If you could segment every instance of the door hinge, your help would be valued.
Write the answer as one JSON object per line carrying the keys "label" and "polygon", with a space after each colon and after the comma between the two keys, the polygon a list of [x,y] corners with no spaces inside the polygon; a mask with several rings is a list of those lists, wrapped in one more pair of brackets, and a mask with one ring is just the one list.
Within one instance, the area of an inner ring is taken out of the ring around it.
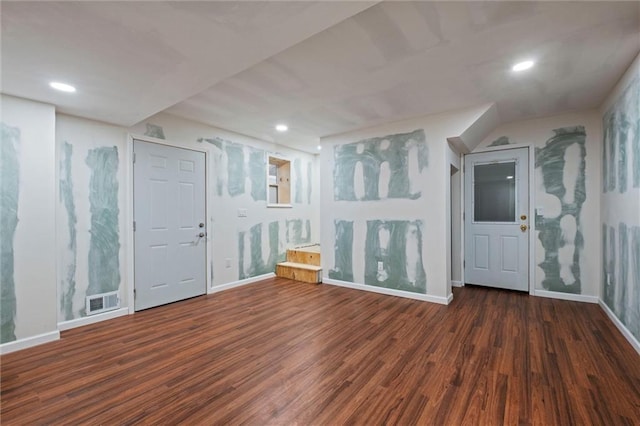
{"label": "door hinge", "polygon": [[462,216],[463,220],[463,222],[466,218],[466,212],[463,212]]}
{"label": "door hinge", "polygon": [[134,295],[134,300],[137,296],[137,293],[135,288],[133,289]]}
{"label": "door hinge", "polygon": [[136,161],[136,154],[137,153],[133,152],[133,163],[137,162]]}
{"label": "door hinge", "polygon": [[463,268],[466,267],[466,260],[463,260]]}
{"label": "door hinge", "polygon": [[136,229],[136,221],[133,221],[133,230],[135,233]]}

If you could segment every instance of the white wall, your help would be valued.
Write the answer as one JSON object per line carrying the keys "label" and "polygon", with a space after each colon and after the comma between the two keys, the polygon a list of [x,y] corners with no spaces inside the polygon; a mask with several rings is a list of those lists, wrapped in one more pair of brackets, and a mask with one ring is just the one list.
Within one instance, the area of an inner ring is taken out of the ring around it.
{"label": "white wall", "polygon": [[[561,222],[560,234],[553,237],[563,247],[559,247],[562,267],[560,274],[567,280],[555,280],[544,282],[545,274],[540,265],[545,259],[545,250],[540,240],[542,224],[546,220],[554,220],[561,217],[561,204],[559,198],[547,192],[543,180],[543,165],[539,164],[535,166],[533,181],[530,185],[534,195],[534,207],[542,207],[542,217],[529,221],[532,228],[531,237],[535,239],[535,260],[534,281],[536,290],[545,290],[597,297],[599,293],[600,259],[601,242],[600,237],[600,214],[599,210],[601,169],[600,165],[601,151],[600,139],[601,125],[597,110],[565,114],[552,117],[504,124],[495,129],[473,152],[479,152],[491,149],[512,148],[526,146],[530,146],[530,154],[539,159],[541,163],[561,165],[562,159],[565,162],[561,172],[555,177],[547,177],[556,184],[567,186],[566,204],[572,204],[575,192],[568,189],[576,187],[576,179],[584,176],[586,194],[577,219],[567,218]],[[584,143],[586,151],[584,174],[580,169],[581,160],[579,144],[574,144],[557,158],[551,161],[540,155],[547,144],[559,144],[550,140],[554,135],[554,129],[570,128],[583,125],[586,135]],[[576,232],[571,228],[578,222],[577,231],[582,233],[584,240],[583,248],[576,247],[579,257],[579,275],[574,277],[569,277]],[[511,144],[498,147],[489,147],[494,141],[506,136]],[[580,286],[568,286],[573,280],[580,280]]]}
{"label": "white wall", "polygon": [[[56,182],[55,177],[55,142],[54,138],[55,112],[53,106],[4,95],[1,95],[2,113],[2,184],[3,199],[2,211],[3,219],[2,240],[2,297],[3,343],[29,338],[48,333],[55,333],[57,329],[56,300],[55,211]],[[16,214],[11,203],[3,196],[12,190],[7,186],[16,181],[14,172],[16,164],[19,169],[18,176],[17,226],[12,241],[9,235],[11,230],[5,228],[6,220]],[[14,333],[5,333],[5,320],[15,325]],[[15,293],[15,316],[10,315],[12,308],[12,293]],[[13,262],[7,255],[13,250]],[[13,277],[10,273],[10,262],[13,266]],[[14,289],[9,288],[11,279],[14,283]]]}

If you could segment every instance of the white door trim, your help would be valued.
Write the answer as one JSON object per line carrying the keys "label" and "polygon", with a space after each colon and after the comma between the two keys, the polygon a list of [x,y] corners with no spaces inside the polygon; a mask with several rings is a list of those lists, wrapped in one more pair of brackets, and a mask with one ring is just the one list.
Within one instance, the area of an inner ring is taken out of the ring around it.
{"label": "white door trim", "polygon": [[[134,290],[135,286],[134,271],[135,259],[133,226],[134,216],[133,208],[134,204],[133,171],[133,143],[134,139],[140,141],[154,143],[177,148],[189,149],[195,151],[204,153],[205,157],[205,216],[210,223],[209,206],[209,152],[202,147],[190,144],[182,144],[166,140],[138,134],[129,133],[127,136],[127,142],[125,158],[126,169],[125,171],[127,204],[126,209],[126,242],[127,246],[126,255],[126,259],[127,305],[129,314],[134,314]],[[212,250],[210,244],[213,233],[212,222],[207,225],[208,234],[207,238],[206,263],[206,294],[211,293],[211,278]]]}
{"label": "white door trim", "polygon": [[[527,148],[529,161],[529,226],[530,230],[529,245],[529,295],[535,295],[536,284],[535,279],[536,258],[535,243],[537,236],[535,218],[535,214],[534,195],[536,187],[535,176],[535,150],[533,144],[530,143],[526,144],[513,144],[506,146],[504,145],[496,147],[488,147],[475,151],[467,153],[472,154],[496,151],[501,151],[522,148]],[[463,155],[461,164],[463,173],[462,177],[461,204],[463,211],[466,207],[465,202],[466,195],[464,185],[465,176],[467,172],[466,165],[466,154]],[[461,219],[462,256],[464,260],[466,256],[465,237],[466,230],[464,224],[465,219],[462,214]],[[462,286],[464,286],[465,279],[464,268],[463,264],[461,273],[462,281]]]}

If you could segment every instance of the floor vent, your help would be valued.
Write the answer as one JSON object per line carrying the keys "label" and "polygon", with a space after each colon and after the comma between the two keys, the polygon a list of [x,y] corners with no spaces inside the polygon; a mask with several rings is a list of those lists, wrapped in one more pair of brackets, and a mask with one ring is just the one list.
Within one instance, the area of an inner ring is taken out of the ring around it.
{"label": "floor vent", "polygon": [[117,309],[120,307],[120,300],[118,296],[118,292],[117,291],[113,292],[105,293],[89,296],[86,297],[86,309],[87,315],[91,315]]}

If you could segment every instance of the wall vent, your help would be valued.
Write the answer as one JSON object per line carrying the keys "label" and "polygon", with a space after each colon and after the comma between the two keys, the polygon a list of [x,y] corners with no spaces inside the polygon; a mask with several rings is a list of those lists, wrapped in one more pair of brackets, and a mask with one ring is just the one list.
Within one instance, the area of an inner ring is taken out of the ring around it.
{"label": "wall vent", "polygon": [[116,292],[111,292],[93,295],[86,297],[86,309],[87,315],[91,315],[117,309],[120,307],[120,301],[117,290]]}

